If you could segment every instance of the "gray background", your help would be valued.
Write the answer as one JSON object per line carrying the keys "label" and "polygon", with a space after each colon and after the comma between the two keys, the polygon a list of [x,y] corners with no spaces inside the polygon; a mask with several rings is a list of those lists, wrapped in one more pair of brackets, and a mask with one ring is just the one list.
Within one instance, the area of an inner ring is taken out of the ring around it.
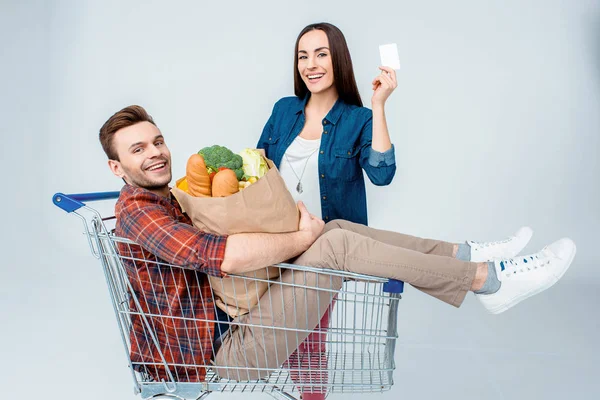
{"label": "gray background", "polygon": [[371,225],[450,241],[499,239],[527,223],[536,231],[527,253],[563,236],[574,238],[579,251],[563,282],[501,316],[489,316],[470,295],[461,309],[453,309],[409,287],[402,302],[395,388],[376,398],[463,399],[599,398],[598,292],[600,273],[597,232],[600,219],[600,169],[598,161],[600,122],[600,10],[599,1],[366,1],[142,2],[101,1],[0,1],[2,167],[6,181],[2,203],[7,224],[2,242],[1,284],[2,360],[0,367],[1,391],[6,398],[133,399],[130,379],[99,263],[91,257],[78,220],[51,205],[52,193],[119,190],[120,182],[110,173],[96,136],[100,126],[114,111],[133,103],[144,105],[158,122],[173,153],[174,177],[182,176],[188,155],[205,145],[220,143],[236,149],[253,146],[277,98],[292,94],[293,43],[298,32],[308,23],[324,20],[336,24],[347,36],[363,101],[370,106],[370,82],[378,72],[378,44],[397,42],[402,64],[398,87],[387,104],[388,123],[397,151],[398,173],[393,183],[386,188],[367,187]]}

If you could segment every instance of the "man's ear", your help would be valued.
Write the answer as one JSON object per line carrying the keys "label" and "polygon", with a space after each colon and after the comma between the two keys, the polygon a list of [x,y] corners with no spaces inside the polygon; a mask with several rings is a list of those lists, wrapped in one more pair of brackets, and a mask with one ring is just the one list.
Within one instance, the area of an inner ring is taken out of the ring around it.
{"label": "man's ear", "polygon": [[108,161],[108,165],[114,175],[120,178],[124,178],[125,174],[124,170],[121,166],[120,162],[115,160],[109,159]]}

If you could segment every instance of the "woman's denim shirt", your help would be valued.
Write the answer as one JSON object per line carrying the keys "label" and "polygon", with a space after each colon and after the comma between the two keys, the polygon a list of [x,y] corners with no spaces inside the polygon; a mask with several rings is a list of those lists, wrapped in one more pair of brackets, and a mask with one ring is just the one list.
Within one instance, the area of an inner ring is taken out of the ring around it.
{"label": "woman's denim shirt", "polygon": [[[366,225],[368,222],[365,184],[362,170],[364,170],[372,183],[379,186],[387,185],[392,181],[396,169],[394,147],[383,153],[371,149],[372,133],[372,111],[368,108],[349,105],[339,99],[322,121],[323,130],[320,144],[318,164],[322,213],[323,219],[327,222],[339,218]],[[294,97],[281,98],[274,106],[273,111],[256,146],[265,150],[266,155],[279,168],[284,154],[286,150],[303,129],[305,122],[305,106],[308,99],[308,95],[304,100]]]}

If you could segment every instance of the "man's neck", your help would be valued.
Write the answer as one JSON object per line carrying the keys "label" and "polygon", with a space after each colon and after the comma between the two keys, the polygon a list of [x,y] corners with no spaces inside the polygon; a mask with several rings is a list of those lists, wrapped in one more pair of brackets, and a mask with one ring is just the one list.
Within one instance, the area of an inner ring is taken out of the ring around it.
{"label": "man's neck", "polygon": [[166,185],[162,188],[151,188],[134,185],[128,183],[128,185],[135,187],[136,187],[147,190],[155,194],[163,197],[170,198],[170,189],[168,185]]}
{"label": "man's neck", "polygon": [[170,198],[170,188],[167,186],[163,187],[165,188],[159,189],[150,189],[148,190],[158,195],[168,198]]}

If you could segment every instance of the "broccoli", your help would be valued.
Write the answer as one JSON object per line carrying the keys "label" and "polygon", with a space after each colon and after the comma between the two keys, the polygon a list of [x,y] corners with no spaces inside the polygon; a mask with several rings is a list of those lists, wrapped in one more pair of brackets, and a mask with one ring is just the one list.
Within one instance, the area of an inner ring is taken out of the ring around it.
{"label": "broccoli", "polygon": [[206,165],[209,173],[218,171],[218,167],[225,167],[234,171],[238,180],[241,180],[244,174],[243,169],[243,160],[241,156],[232,152],[231,150],[223,146],[213,145],[214,146],[202,148],[198,153],[203,156]]}

